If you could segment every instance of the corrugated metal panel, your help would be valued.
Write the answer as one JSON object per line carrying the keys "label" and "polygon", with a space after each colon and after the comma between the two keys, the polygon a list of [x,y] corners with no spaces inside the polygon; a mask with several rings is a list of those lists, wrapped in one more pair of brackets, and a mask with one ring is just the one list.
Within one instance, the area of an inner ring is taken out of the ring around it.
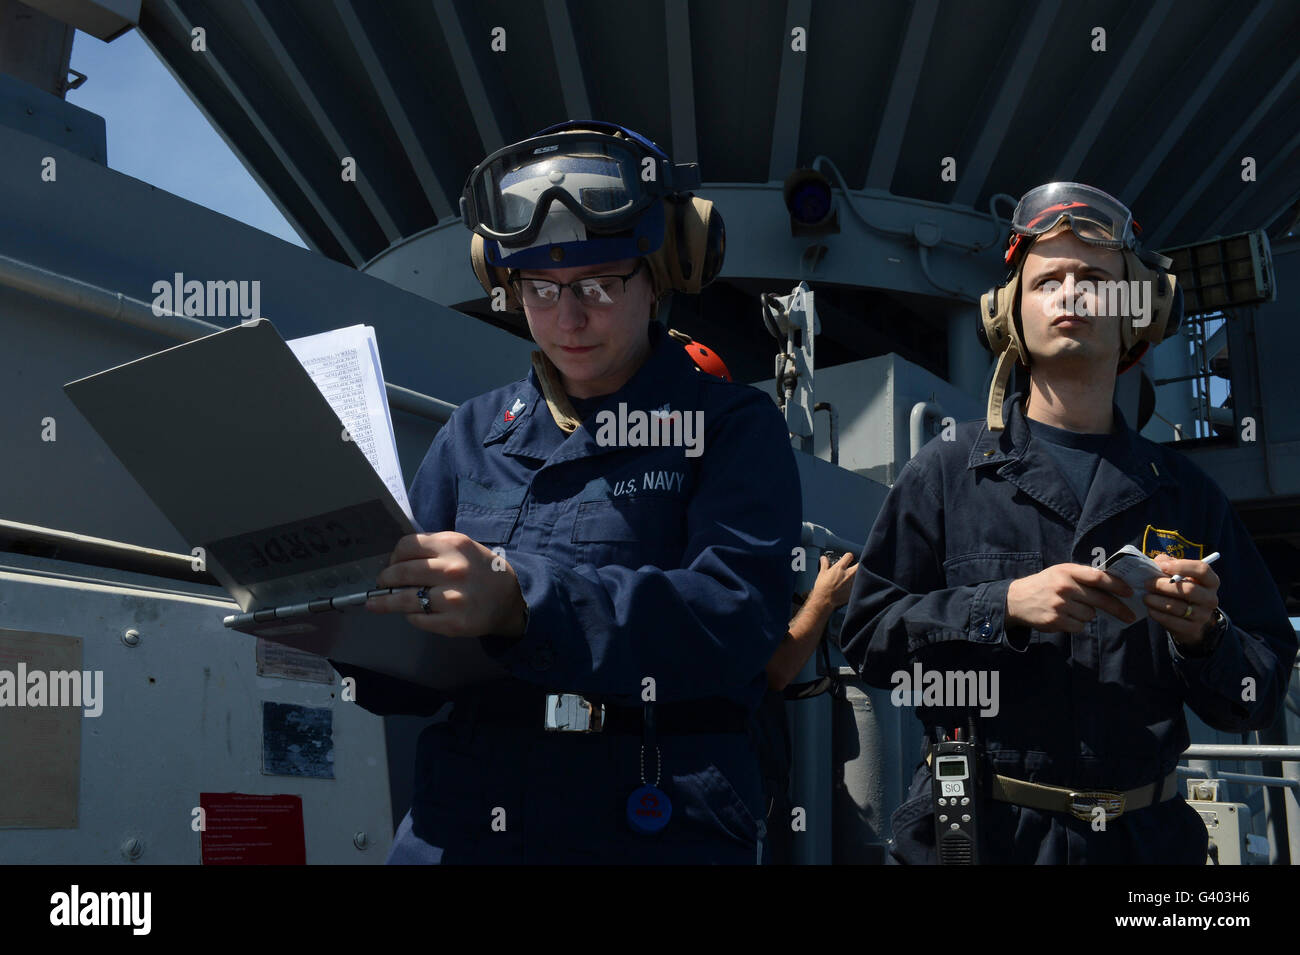
{"label": "corrugated metal panel", "polygon": [[[316,250],[357,266],[399,240],[453,216],[464,175],[487,151],[581,110],[640,129],[669,148],[696,153],[708,182],[765,182],[778,177],[788,154],[802,165],[825,153],[843,170],[851,187],[888,188],[897,195],[984,208],[994,192],[1018,193],[1049,178],[1077,177],[1117,193],[1135,209],[1159,244],[1183,244],[1213,235],[1290,224],[1300,188],[1293,170],[1300,164],[1300,74],[1293,37],[1300,33],[1300,6],[1269,1],[1228,6],[1209,0],[1134,6],[1113,0],[1085,5],[984,0],[954,8],[930,1],[861,4],[803,0],[721,0],[614,5],[589,0],[388,2],[281,0],[145,0],[140,29]],[[342,150],[359,160],[359,183],[342,182],[339,163]],[[790,51],[792,27],[807,27],[807,53]],[[1240,180],[1243,156],[1256,158],[1257,182]],[[190,30],[206,29],[208,52],[191,50]],[[945,155],[957,160],[957,182],[939,177]],[[1106,51],[1092,49],[1095,27],[1106,29]],[[669,76],[668,63],[690,65],[690,77]],[[497,27],[504,29],[504,51],[491,47]]]}

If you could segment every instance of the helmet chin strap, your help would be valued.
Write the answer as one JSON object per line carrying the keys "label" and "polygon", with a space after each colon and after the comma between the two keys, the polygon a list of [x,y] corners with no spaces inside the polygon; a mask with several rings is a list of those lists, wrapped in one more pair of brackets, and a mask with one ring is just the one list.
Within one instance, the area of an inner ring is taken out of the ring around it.
{"label": "helmet chin strap", "polygon": [[1010,376],[1019,357],[1019,347],[1013,339],[999,356],[989,393],[986,414],[987,427],[992,431],[1004,431],[1003,405]]}
{"label": "helmet chin strap", "polygon": [[548,407],[557,426],[566,433],[571,434],[580,426],[581,421],[568,398],[558,370],[543,351],[538,350],[531,353],[531,363],[537,374]]}

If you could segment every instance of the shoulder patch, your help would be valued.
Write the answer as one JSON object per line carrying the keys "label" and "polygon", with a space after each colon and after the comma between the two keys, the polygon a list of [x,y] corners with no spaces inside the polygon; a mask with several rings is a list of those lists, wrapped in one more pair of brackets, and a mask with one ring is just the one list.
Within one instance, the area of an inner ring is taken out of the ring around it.
{"label": "shoulder patch", "polygon": [[1202,558],[1204,550],[1203,545],[1190,541],[1176,530],[1158,529],[1148,523],[1143,535],[1142,552],[1151,558],[1160,553],[1165,553],[1176,559],[1189,559],[1198,560]]}

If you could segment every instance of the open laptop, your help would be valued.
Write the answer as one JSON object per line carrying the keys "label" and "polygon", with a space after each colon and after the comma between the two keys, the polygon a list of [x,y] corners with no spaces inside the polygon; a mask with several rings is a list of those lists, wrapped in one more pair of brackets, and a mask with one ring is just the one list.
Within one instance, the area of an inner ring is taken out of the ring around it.
{"label": "open laptop", "polygon": [[64,385],[65,393],[190,546],[202,548],[207,567],[244,611],[224,619],[229,628],[442,690],[507,675],[475,639],[442,637],[410,627],[402,614],[373,614],[363,606],[374,585],[400,537],[418,532],[356,443],[344,439],[340,419],[269,320],[257,319]]}

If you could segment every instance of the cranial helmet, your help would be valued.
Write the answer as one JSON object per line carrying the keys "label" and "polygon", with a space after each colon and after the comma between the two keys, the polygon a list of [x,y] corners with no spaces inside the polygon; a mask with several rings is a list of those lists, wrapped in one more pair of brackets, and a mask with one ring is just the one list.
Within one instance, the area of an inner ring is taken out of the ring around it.
{"label": "cranial helmet", "polygon": [[986,420],[991,431],[1004,429],[1002,409],[1009,377],[1016,362],[1031,367],[1019,310],[1019,288],[1025,257],[1036,239],[1054,231],[1063,222],[1082,242],[1122,252],[1127,280],[1148,283],[1151,291],[1149,314],[1140,316],[1129,314],[1122,317],[1119,373],[1134,366],[1150,346],[1173,336],[1182,325],[1183,295],[1169,269],[1172,260],[1153,252],[1141,251],[1138,240],[1141,230],[1128,209],[1113,197],[1096,188],[1072,182],[1056,182],[1037,187],[1022,197],[1013,216],[1011,237],[1005,259],[1010,269],[1004,282],[981,296],[977,332],[980,343],[999,357],[988,397]]}
{"label": "cranial helmet", "polygon": [[534,136],[496,151],[475,167],[467,179],[459,205],[465,224],[475,233],[471,239],[471,263],[482,287],[491,295],[496,288],[504,288],[509,308],[522,307],[508,281],[510,270],[567,268],[644,257],[649,267],[656,298],[670,291],[697,293],[719,273],[725,252],[725,227],[712,203],[691,194],[701,182],[696,164],[676,164],[652,141],[624,127],[596,121],[573,121],[546,128]]}

